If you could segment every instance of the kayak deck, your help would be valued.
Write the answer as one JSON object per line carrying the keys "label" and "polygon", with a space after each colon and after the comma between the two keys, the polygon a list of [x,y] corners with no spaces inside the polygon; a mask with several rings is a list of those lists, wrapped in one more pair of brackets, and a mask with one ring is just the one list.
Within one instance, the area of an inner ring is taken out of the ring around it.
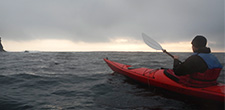
{"label": "kayak deck", "polygon": [[225,98],[225,84],[219,83],[217,85],[203,88],[196,88],[184,86],[183,85],[178,83],[173,80],[172,80],[164,74],[164,69],[154,69],[144,68],[140,68],[128,69],[133,66],[129,65],[127,65],[111,61],[107,59],[104,59],[104,60],[112,70],[116,72],[124,75],[129,77],[142,83],[147,84],[151,86],[154,86],[162,88],[175,92],[183,94],[197,97],[205,99],[213,100],[217,101],[224,102]]}

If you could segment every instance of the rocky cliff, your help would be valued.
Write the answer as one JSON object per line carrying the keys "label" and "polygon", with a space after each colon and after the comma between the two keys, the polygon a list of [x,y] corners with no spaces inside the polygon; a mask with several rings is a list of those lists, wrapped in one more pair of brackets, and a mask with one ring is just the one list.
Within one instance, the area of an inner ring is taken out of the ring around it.
{"label": "rocky cliff", "polygon": [[5,51],[2,44],[1,43],[1,36],[0,39],[0,52],[5,52]]}

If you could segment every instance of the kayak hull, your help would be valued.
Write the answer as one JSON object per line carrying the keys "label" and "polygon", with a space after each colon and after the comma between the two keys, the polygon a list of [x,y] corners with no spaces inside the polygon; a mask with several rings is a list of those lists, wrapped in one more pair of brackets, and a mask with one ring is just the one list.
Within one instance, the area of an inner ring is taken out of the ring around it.
{"label": "kayak hull", "polygon": [[128,69],[132,67],[131,65],[127,65],[123,64],[108,60],[109,59],[103,59],[114,72],[122,74],[126,76],[130,77],[130,78],[142,83],[161,88],[182,94],[188,95],[204,99],[213,100],[221,102],[224,102],[225,98],[225,84],[219,83],[217,85],[203,88],[198,88],[188,87],[178,83],[168,77],[164,74],[164,69],[156,69],[142,68]]}

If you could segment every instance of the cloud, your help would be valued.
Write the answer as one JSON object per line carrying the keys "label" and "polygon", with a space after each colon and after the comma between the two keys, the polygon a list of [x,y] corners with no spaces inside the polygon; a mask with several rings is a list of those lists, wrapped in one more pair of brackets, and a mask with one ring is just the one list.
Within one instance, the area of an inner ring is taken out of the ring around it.
{"label": "cloud", "polygon": [[70,40],[74,42],[110,42],[110,39],[120,36],[130,36],[132,39],[141,40],[141,33],[144,32],[152,37],[161,43],[187,41],[191,41],[196,34],[202,34],[214,42],[217,42],[220,46],[224,44],[224,0],[188,0],[184,1],[176,0],[172,0],[168,1],[164,0],[142,0],[140,1],[134,0],[63,0],[1,0],[0,9],[0,35],[4,37],[4,39],[11,40],[26,40],[49,39],[63,39]]}

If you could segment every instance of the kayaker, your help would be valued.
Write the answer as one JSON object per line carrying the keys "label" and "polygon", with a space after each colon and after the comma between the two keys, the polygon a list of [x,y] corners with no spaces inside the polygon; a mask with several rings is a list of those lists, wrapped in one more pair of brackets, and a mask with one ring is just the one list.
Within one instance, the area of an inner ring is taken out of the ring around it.
{"label": "kayaker", "polygon": [[210,48],[206,47],[207,41],[207,40],[204,36],[198,35],[192,40],[191,45],[192,43],[192,49],[194,53],[193,55],[192,55],[183,62],[179,62],[179,58],[178,56],[174,56],[174,65],[173,70],[175,74],[175,75],[179,76],[179,82],[187,86],[198,87],[204,87],[213,85],[217,84],[217,81],[216,81],[219,75],[222,68],[222,66],[220,62],[218,60],[211,52]]}

